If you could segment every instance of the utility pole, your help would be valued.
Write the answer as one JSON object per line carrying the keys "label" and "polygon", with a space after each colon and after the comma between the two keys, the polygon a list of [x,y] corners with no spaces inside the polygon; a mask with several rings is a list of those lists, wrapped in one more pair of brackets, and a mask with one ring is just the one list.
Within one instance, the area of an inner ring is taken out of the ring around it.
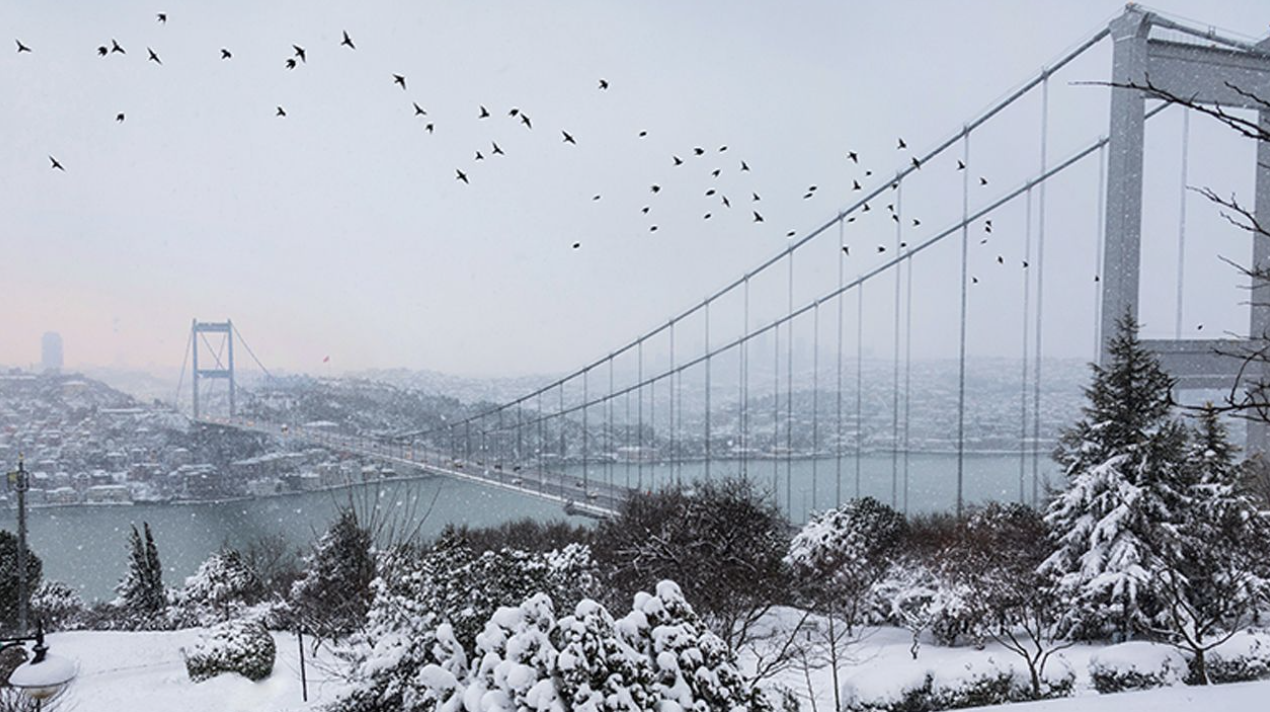
{"label": "utility pole", "polygon": [[25,495],[29,487],[29,478],[24,466],[23,456],[19,454],[18,470],[8,473],[8,482],[17,493],[18,503],[18,546],[17,557],[18,599],[18,636],[25,636],[27,631],[28,598],[26,526],[26,518]]}

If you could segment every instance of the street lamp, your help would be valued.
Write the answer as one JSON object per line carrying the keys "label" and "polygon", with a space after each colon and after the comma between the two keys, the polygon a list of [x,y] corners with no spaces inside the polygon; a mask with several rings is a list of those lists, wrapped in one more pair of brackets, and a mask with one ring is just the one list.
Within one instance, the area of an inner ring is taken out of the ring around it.
{"label": "street lamp", "polygon": [[48,654],[48,647],[45,645],[42,622],[37,622],[37,630],[35,636],[22,636],[0,639],[0,652],[13,647],[20,647],[24,643],[34,641],[31,659],[19,665],[9,676],[8,684],[37,702],[37,710],[44,700],[54,696],[66,686],[76,675],[76,665],[72,660],[62,657]]}
{"label": "street lamp", "polygon": [[29,476],[24,467],[24,457],[19,453],[18,470],[8,473],[8,482],[17,491],[18,505],[18,540],[17,563],[18,595],[18,635],[26,635],[27,629],[28,595],[26,529],[26,518],[25,495],[29,488]]}

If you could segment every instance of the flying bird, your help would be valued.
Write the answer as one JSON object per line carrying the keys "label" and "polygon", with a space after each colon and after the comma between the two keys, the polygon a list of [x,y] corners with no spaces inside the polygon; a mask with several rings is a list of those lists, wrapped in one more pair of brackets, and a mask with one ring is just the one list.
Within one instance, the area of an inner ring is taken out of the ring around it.
{"label": "flying bird", "polygon": [[854,163],[858,164],[858,155],[855,151],[850,151],[847,155],[848,159]]}
{"label": "flying bird", "polygon": [[478,119],[482,119],[489,118],[490,114],[484,105],[480,105],[479,110]]}
{"label": "flying bird", "polygon": [[885,246],[881,245],[877,245],[877,251],[880,255],[880,253],[884,253],[886,250]]}
{"label": "flying bird", "polygon": [[394,83],[400,85],[403,90],[406,90],[406,78],[402,75],[396,74],[392,74]]}
{"label": "flying bird", "polygon": [[958,159],[957,164],[957,171],[961,171],[965,169],[965,164],[962,160]]}
{"label": "flying bird", "polygon": [[532,129],[532,124],[530,119],[527,115],[522,113],[520,116],[521,123],[525,125],[527,128]]}
{"label": "flying bird", "polygon": [[575,139],[566,131],[562,131],[563,138],[561,142],[576,145]]}
{"label": "flying bird", "polygon": [[912,221],[913,225],[913,227],[917,227],[921,225],[921,223],[919,219],[914,218]]}
{"label": "flying bird", "polygon": [[61,163],[55,158],[50,155],[49,158],[51,162],[51,169],[61,170],[61,171],[65,172],[65,170]]}
{"label": "flying bird", "polygon": [[796,235],[796,231],[795,230],[791,230],[786,233],[786,237],[788,238],[792,238]]}
{"label": "flying bird", "polygon": [[703,219],[707,220],[711,218],[712,214],[710,213],[705,213],[703,217]]}
{"label": "flying bird", "polygon": [[492,155],[505,155],[504,151],[502,150],[496,142],[492,142]]}
{"label": "flying bird", "polygon": [[756,192],[752,192],[752,202],[756,202],[761,200],[761,197]]}
{"label": "flying bird", "polygon": [[341,46],[346,46],[350,48],[355,50],[356,48],[347,31],[342,31],[342,37]]}
{"label": "flying bird", "polygon": [[741,161],[741,166],[740,170],[743,172],[747,172],[751,170],[745,161]]}
{"label": "flying bird", "polygon": [[167,21],[167,17],[166,13],[157,13],[156,17],[156,21],[165,25]]}
{"label": "flying bird", "polygon": [[33,52],[29,47],[25,45],[19,40],[15,40],[17,45],[17,53],[26,52]]}
{"label": "flying bird", "polygon": [[849,256],[850,254],[849,250],[849,246],[845,245],[843,245],[841,249],[845,255]]}
{"label": "flying bird", "polygon": [[425,130],[430,134],[434,132],[434,124],[432,123],[427,123],[425,126]]}
{"label": "flying bird", "polygon": [[998,255],[997,260],[998,264],[1004,264],[1004,261],[1003,256]]}
{"label": "flying bird", "polygon": [[980,176],[979,181],[981,186],[986,186],[988,183],[987,179],[984,177]]}
{"label": "flying bird", "polygon": [[653,225],[651,226],[650,227],[650,232],[655,232],[659,229],[657,225]]}
{"label": "flying bird", "polygon": [[724,206],[730,208],[730,202],[726,195],[722,195],[721,197],[721,201]]}
{"label": "flying bird", "polygon": [[149,54],[148,61],[152,61],[156,63],[161,65],[163,63],[159,57],[151,48],[147,47],[147,50]]}
{"label": "flying bird", "polygon": [[519,113],[519,109],[514,107],[508,111],[508,116],[512,117],[516,117]]}
{"label": "flying bird", "polygon": [[601,90],[606,90],[609,88],[609,84],[607,80],[600,78],[599,81],[598,88]]}
{"label": "flying bird", "polygon": [[284,117],[287,115],[283,107],[277,106],[275,115],[279,117]]}
{"label": "flying bird", "polygon": [[870,205],[866,202],[865,201],[862,208],[862,212],[867,212],[871,210]]}
{"label": "flying bird", "polygon": [[720,152],[726,152],[728,148],[727,145],[723,145],[717,150]]}
{"label": "flying bird", "polygon": [[694,154],[698,156],[704,155],[705,151],[702,147],[697,147],[693,149]]}
{"label": "flying bird", "polygon": [[293,58],[289,58],[285,60],[286,69],[291,70],[296,68],[297,64],[296,60]]}
{"label": "flying bird", "polygon": [[648,214],[650,210],[650,206],[645,206],[641,207],[641,212],[644,214]]}
{"label": "flying bird", "polygon": [[704,195],[707,197],[711,197],[711,196],[715,195],[716,191],[717,190],[712,188],[705,191]]}
{"label": "flying bird", "polygon": [[862,190],[862,186],[860,185],[858,181],[853,180],[853,190],[856,191]]}
{"label": "flying bird", "polygon": [[898,140],[897,150],[905,150],[908,146],[901,136]]}
{"label": "flying bird", "polygon": [[293,44],[292,46],[296,56],[303,62],[307,63],[307,55],[305,50],[301,47]]}
{"label": "flying bird", "polygon": [[417,102],[412,102],[414,109],[414,115],[419,116],[425,115],[428,113],[424,109],[417,104]]}
{"label": "flying bird", "polygon": [[660,192],[661,188],[659,184],[654,184],[650,186],[650,191],[655,194]]}
{"label": "flying bird", "polygon": [[458,169],[456,169],[456,180],[462,181],[466,184],[470,184],[467,177],[465,173]]}
{"label": "flying bird", "polygon": [[575,242],[572,244],[572,248],[576,250],[580,248],[581,247],[581,243],[579,242]]}
{"label": "flying bird", "polygon": [[1029,266],[1027,261],[1026,260],[1022,262],[1022,267],[1026,269]]}
{"label": "flying bird", "polygon": [[598,201],[602,198],[600,194],[595,194],[592,199],[594,201]]}
{"label": "flying bird", "polygon": [[721,173],[721,169],[716,169],[711,172],[713,178],[718,178]]}
{"label": "flying bird", "polygon": [[915,169],[921,169],[921,164],[920,160],[916,157],[911,157],[911,163]]}
{"label": "flying bird", "polygon": [[103,45],[98,47],[97,50],[99,56],[106,56],[108,52],[108,48]]}
{"label": "flying bird", "polygon": [[474,153],[476,154],[475,155],[474,160],[477,161],[484,160],[484,156],[479,150]]}
{"label": "flying bird", "polygon": [[974,284],[978,284],[979,282],[978,278],[974,276],[972,276],[972,283]]}
{"label": "flying bird", "polygon": [[123,113],[118,113],[115,118],[117,122],[123,122],[125,119],[125,114]]}
{"label": "flying bird", "polygon": [[648,132],[645,130],[641,130],[638,134],[639,139],[640,138],[644,138],[646,137]]}
{"label": "flying bird", "polygon": [[811,192],[807,192],[809,193],[804,194],[803,199],[806,200],[812,198],[815,194]]}
{"label": "flying bird", "polygon": [[231,52],[225,48],[221,48],[221,60],[227,60],[232,58]]}
{"label": "flying bird", "polygon": [[119,45],[115,39],[112,39],[110,53],[117,53],[126,54],[126,50]]}
{"label": "flying bird", "polygon": [[676,155],[672,155],[673,165],[675,166],[679,166],[683,164],[683,160]]}

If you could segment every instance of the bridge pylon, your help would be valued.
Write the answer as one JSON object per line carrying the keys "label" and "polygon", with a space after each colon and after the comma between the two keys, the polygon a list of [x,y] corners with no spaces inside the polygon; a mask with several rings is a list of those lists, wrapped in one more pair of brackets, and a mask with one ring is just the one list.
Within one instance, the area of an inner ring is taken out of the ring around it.
{"label": "bridge pylon", "polygon": [[[228,384],[228,396],[229,414],[231,418],[236,417],[236,389],[234,365],[234,329],[231,320],[227,319],[223,322],[201,322],[194,318],[192,323],[190,341],[192,364],[192,399],[193,417],[196,421],[201,417],[200,404],[200,380],[205,379],[226,380]],[[225,352],[223,360],[221,351],[215,350],[206,338],[205,334],[224,334],[222,348]],[[213,360],[215,368],[200,368],[200,346]]]}

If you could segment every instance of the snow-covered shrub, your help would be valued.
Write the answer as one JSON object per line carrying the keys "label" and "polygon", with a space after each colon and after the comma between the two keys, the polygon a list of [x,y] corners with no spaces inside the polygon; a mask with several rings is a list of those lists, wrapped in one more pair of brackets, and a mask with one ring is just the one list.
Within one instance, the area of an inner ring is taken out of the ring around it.
{"label": "snow-covered shrub", "polygon": [[84,616],[84,604],[78,593],[62,582],[45,580],[33,592],[30,599],[30,611],[32,619],[42,621],[46,632],[75,629],[79,627]]}
{"label": "snow-covered shrub", "polygon": [[1239,682],[1257,680],[1270,678],[1270,634],[1263,632],[1242,631],[1234,635],[1229,639],[1207,653],[1207,670],[1210,681],[1216,683]]}
{"label": "snow-covered shrub", "polygon": [[1132,690],[1177,685],[1183,681],[1187,673],[1189,662],[1181,652],[1170,646],[1142,641],[1134,641],[1106,647],[1094,654],[1089,660],[1089,672],[1095,689],[1103,694]]}
{"label": "snow-covered shrub", "polygon": [[[995,705],[1035,699],[1028,671],[1011,660],[985,653],[965,658],[957,665],[932,666],[928,664],[910,663],[889,668],[885,674],[862,674],[848,680],[842,688],[843,709],[864,712],[919,712]],[[1044,682],[1044,697],[1069,696],[1074,685],[1075,673],[1064,659],[1061,664],[1051,666]]]}
{"label": "snow-covered shrub", "polygon": [[601,604],[586,599],[577,605],[573,615],[560,619],[550,635],[557,652],[558,683],[561,699],[569,709],[648,709],[655,698],[653,691],[653,672],[650,661],[617,632],[614,620]]}
{"label": "snow-covered shrub", "polygon": [[249,568],[241,554],[233,548],[223,548],[213,553],[202,563],[194,574],[186,579],[184,588],[177,594],[178,606],[181,610],[182,622],[188,625],[210,625],[239,616],[243,608],[258,599],[263,594],[263,587],[255,573]]}
{"label": "snow-covered shrub", "polygon": [[221,674],[231,672],[240,674],[256,682],[271,675],[277,649],[271,634],[258,622],[229,621],[207,630],[199,639],[192,650],[185,652],[185,664],[191,681],[199,682]]}

